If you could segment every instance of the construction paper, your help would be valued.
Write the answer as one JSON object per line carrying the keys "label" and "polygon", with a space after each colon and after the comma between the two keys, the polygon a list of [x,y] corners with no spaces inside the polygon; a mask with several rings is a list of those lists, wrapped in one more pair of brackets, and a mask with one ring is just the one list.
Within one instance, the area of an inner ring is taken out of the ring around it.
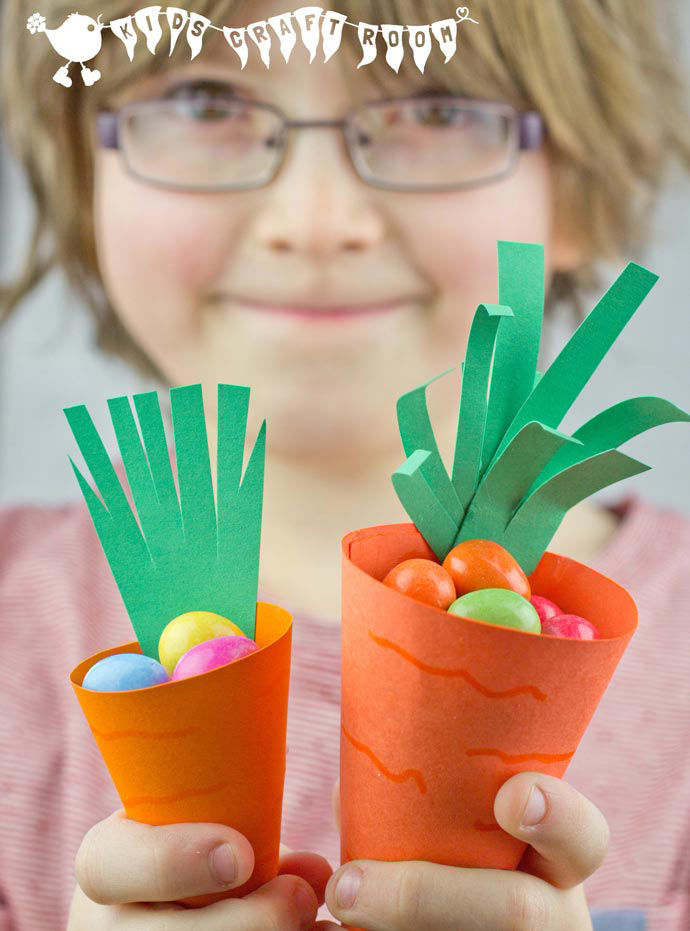
{"label": "construction paper", "polygon": [[578,328],[525,401],[505,433],[498,447],[499,453],[525,423],[535,420],[557,429],[563,418],[615,341],[658,279],[657,275],[631,261]]}
{"label": "construction paper", "polygon": [[510,327],[500,328],[497,337],[493,363],[486,429],[483,442],[482,461],[484,469],[492,458],[503,436],[523,403],[534,388],[541,333],[544,304],[544,246],[539,244],[517,243],[499,241],[497,245],[498,259],[498,303],[513,308],[514,320]]}
{"label": "construction paper", "polygon": [[513,317],[512,309],[501,305],[481,304],[477,307],[470,331],[463,373],[458,427],[452,473],[452,481],[464,512],[474,492],[481,465],[481,454],[487,415],[487,404],[493,354],[499,325],[504,317]]}
{"label": "construction paper", "polygon": [[423,860],[456,866],[514,869],[526,846],[500,830],[493,817],[493,800],[502,783],[519,771],[536,771],[562,777],[637,623],[637,610],[629,594],[609,579],[573,560],[546,552],[530,580],[532,591],[556,601],[565,612],[581,615],[599,627],[602,640],[581,641],[535,635],[460,618],[409,598],[381,583],[386,573],[404,558],[428,558],[429,547],[412,523],[355,530],[343,539],[341,794],[341,862],[362,858],[390,861]]}
{"label": "construction paper", "polygon": [[549,542],[558,528],[566,512],[577,503],[616,481],[647,471],[650,467],[615,450],[608,450],[569,467],[544,483],[521,504],[502,535],[500,542],[516,559],[525,573],[530,574],[536,567]]}
{"label": "construction paper", "polygon": [[542,245],[498,242],[499,304],[478,306],[471,328],[463,370],[460,407],[451,481],[440,457],[426,405],[426,388],[435,378],[402,396],[398,404],[398,421],[407,461],[393,475],[394,488],[407,512],[441,562],[453,544],[472,539],[489,539],[507,548],[528,574],[534,569],[569,508],[605,486],[645,470],[649,467],[617,452],[615,447],[646,430],[666,422],[690,420],[690,416],[668,401],[657,398],[636,398],[620,403],[587,422],[573,436],[557,431],[562,419],[658,277],[635,263],[629,264],[582,323],[545,374],[536,370],[544,302],[544,251]]}
{"label": "construction paper", "polygon": [[521,500],[528,490],[531,475],[543,468],[564,444],[580,446],[579,442],[571,437],[536,422],[526,424],[511,441],[478,487],[465,518],[453,544],[475,539],[487,539],[501,542],[507,526]]}
{"label": "construction paper", "polygon": [[587,422],[573,434],[573,439],[579,441],[581,446],[574,445],[560,450],[539,473],[539,477],[530,490],[531,491],[572,464],[606,450],[620,445],[648,430],[666,423],[690,421],[690,415],[669,401],[656,397],[637,397],[619,403],[605,410]]}
{"label": "construction paper", "polygon": [[443,561],[448,551],[453,545],[457,531],[457,523],[444,508],[432,490],[424,473],[424,466],[433,457],[433,453],[427,450],[416,450],[392,475],[393,484],[399,499],[407,511],[415,515],[415,522],[434,552],[439,561]]}
{"label": "construction paper", "polygon": [[279,607],[258,602],[256,613],[256,639],[261,649],[237,661],[198,676],[158,686],[126,692],[93,692],[80,687],[87,670],[105,656],[126,652],[140,652],[136,642],[103,651],[77,665],[69,678],[129,819],[152,825],[189,822],[223,823],[243,833],[252,845],[256,860],[252,876],[245,884],[228,892],[187,898],[182,903],[199,907],[223,899],[245,895],[277,876],[286,749],[286,731],[292,628],[291,615]]}
{"label": "construction paper", "polygon": [[397,401],[397,414],[400,435],[406,455],[410,456],[417,450],[426,450],[429,454],[420,464],[421,471],[429,486],[434,489],[439,502],[457,526],[461,522],[464,512],[456,491],[448,476],[440,455],[429,416],[426,399],[426,387],[453,370],[449,369],[402,396]]}
{"label": "construction paper", "polygon": [[249,388],[229,385],[218,385],[218,460],[217,479],[218,515],[214,496],[201,388],[200,384],[176,388],[170,391],[177,481],[176,487],[160,406],[155,391],[133,396],[141,435],[127,397],[110,399],[109,409],[136,512],[132,507],[85,406],[69,408],[64,411],[99,494],[95,493],[73,461],[72,465],[143,653],[156,659],[159,635],[170,620],[191,610],[202,610],[220,614],[237,624],[248,637],[254,639],[255,611],[259,563],[265,447],[265,422],[261,428],[242,479]]}

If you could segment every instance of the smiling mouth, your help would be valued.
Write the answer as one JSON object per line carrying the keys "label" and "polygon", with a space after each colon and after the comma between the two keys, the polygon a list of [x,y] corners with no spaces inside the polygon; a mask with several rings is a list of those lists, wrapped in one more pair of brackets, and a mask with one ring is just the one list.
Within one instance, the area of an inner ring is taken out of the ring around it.
{"label": "smiling mouth", "polygon": [[226,302],[231,303],[242,309],[314,321],[334,321],[394,312],[407,308],[411,304],[419,301],[420,297],[399,298],[387,301],[364,304],[313,305],[301,304],[277,304],[240,298],[235,298],[230,295],[219,295],[217,299]]}

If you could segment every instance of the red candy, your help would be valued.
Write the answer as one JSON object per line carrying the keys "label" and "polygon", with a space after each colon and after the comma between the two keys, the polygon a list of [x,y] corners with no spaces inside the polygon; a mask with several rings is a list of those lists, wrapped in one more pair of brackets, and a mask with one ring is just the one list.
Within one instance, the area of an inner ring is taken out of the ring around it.
{"label": "red candy", "polygon": [[446,610],[456,598],[456,591],[451,577],[445,568],[431,560],[420,558],[416,558],[403,561],[392,569],[383,580],[384,584],[418,601]]}
{"label": "red candy", "polygon": [[554,617],[563,613],[561,609],[552,601],[542,596],[536,595],[532,595],[530,601],[537,611],[542,625],[542,630],[545,622]]}
{"label": "red candy", "polygon": [[542,634],[564,637],[574,639],[589,640],[600,639],[600,635],[595,626],[588,621],[581,617],[573,614],[559,614],[542,623]]}
{"label": "red candy", "polygon": [[517,562],[507,550],[494,542],[482,540],[473,540],[458,544],[447,555],[442,566],[448,571],[455,585],[458,597],[470,592],[488,588],[497,588],[511,590],[529,600],[531,592],[529,581]]}

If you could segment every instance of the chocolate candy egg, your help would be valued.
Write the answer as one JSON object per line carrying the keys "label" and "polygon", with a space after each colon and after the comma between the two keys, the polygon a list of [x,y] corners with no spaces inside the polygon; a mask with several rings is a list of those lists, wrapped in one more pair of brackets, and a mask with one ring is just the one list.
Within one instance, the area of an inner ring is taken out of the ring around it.
{"label": "chocolate candy egg", "polygon": [[600,639],[600,634],[596,627],[584,618],[573,614],[560,614],[542,623],[542,633],[566,638],[588,640]]}
{"label": "chocolate candy egg", "polygon": [[552,601],[545,597],[537,595],[531,595],[530,602],[536,609],[543,627],[543,625],[547,620],[563,613],[561,609]]}
{"label": "chocolate candy egg", "polygon": [[235,661],[258,650],[258,645],[252,640],[244,636],[228,636],[205,641],[195,646],[180,658],[171,677],[173,681],[183,679],[202,674],[208,671]]}
{"label": "chocolate candy egg", "polygon": [[514,591],[526,599],[530,599],[531,591],[529,581],[517,562],[507,550],[495,542],[484,540],[472,540],[458,544],[450,550],[443,562],[443,567],[447,569],[454,583],[458,596],[481,589],[505,589]]}
{"label": "chocolate candy egg", "polygon": [[420,558],[414,558],[402,562],[393,568],[383,580],[383,584],[388,586],[414,599],[439,608],[446,611],[450,605],[457,597],[453,581],[446,569],[432,560]]}
{"label": "chocolate candy egg", "polygon": [[140,654],[121,653],[106,657],[93,665],[88,671],[82,682],[82,688],[98,691],[123,691],[139,689],[162,684],[169,681],[168,674],[162,665],[153,658]]}
{"label": "chocolate candy egg", "polygon": [[537,611],[525,598],[513,591],[500,588],[489,588],[468,593],[455,600],[448,609],[450,613],[494,625],[508,627],[532,633],[540,633],[541,625]]}
{"label": "chocolate candy egg", "polygon": [[162,664],[171,675],[180,658],[197,644],[216,638],[232,636],[244,637],[242,630],[229,620],[215,613],[194,611],[180,615],[168,623],[162,632],[159,642],[159,657]]}

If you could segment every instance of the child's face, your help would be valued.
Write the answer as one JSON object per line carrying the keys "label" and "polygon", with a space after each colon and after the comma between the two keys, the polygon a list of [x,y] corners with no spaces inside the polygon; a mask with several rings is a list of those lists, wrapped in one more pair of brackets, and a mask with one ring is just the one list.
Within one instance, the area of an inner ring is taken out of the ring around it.
{"label": "child's face", "polygon": [[[372,188],[356,177],[339,130],[307,129],[293,134],[281,173],[268,187],[240,192],[208,193],[163,191],[127,176],[117,152],[100,149],[96,152],[95,222],[98,253],[106,289],[125,327],[174,385],[202,381],[209,390],[221,381],[251,385],[253,412],[268,419],[270,444],[287,455],[346,460],[398,447],[394,403],[400,394],[463,359],[470,321],[478,303],[497,301],[496,240],[501,239],[545,243],[548,276],[559,258],[554,239],[550,169],[546,151],[522,152],[513,175],[482,187],[450,193],[401,193]],[[204,78],[227,81],[249,97],[276,105],[290,118],[341,118],[354,103],[381,96],[362,69],[342,64],[342,51],[324,65],[320,50],[312,65],[299,39],[287,65],[274,40],[269,71],[251,42],[245,70],[230,47],[209,31],[200,56],[183,67],[128,88],[120,102],[152,97],[176,81]],[[456,416],[457,378],[448,376],[434,389],[432,402],[440,405],[436,416]],[[313,309],[395,302],[392,309],[330,315]],[[272,4],[252,4],[252,21],[284,11]],[[277,309],[287,305],[303,308],[292,313]],[[252,302],[273,305],[259,310]]]}

